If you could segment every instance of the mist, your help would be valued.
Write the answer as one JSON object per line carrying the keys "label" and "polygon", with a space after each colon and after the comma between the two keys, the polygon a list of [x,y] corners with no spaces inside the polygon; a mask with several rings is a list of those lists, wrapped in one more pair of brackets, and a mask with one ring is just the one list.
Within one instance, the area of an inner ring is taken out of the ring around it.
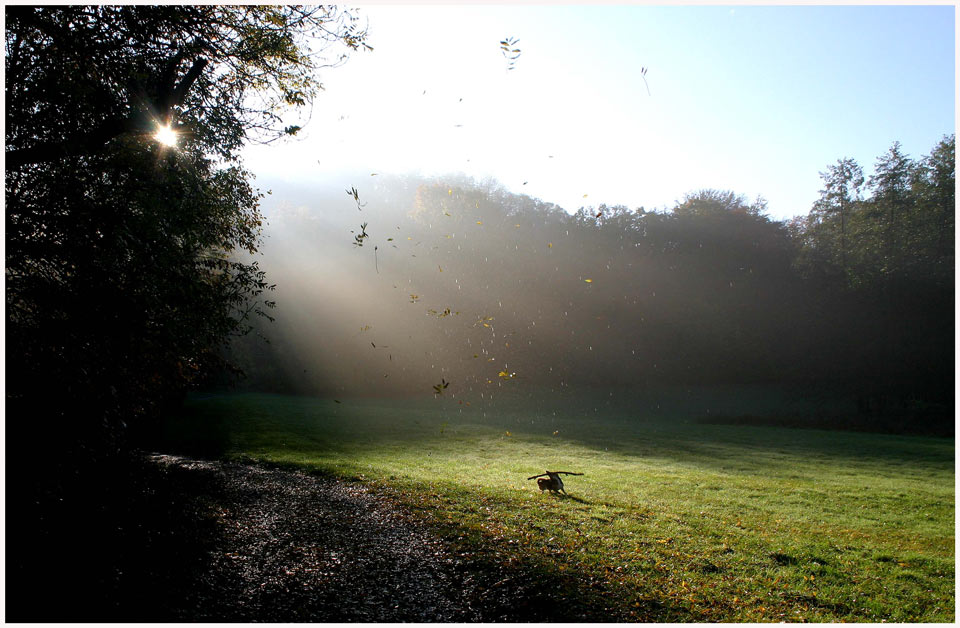
{"label": "mist", "polygon": [[[789,223],[769,219],[763,200],[712,190],[694,191],[669,211],[606,205],[581,207],[575,212],[507,191],[494,180],[476,181],[462,175],[430,177],[365,172],[331,181],[277,186],[263,203],[267,219],[260,263],[276,290],[267,297],[277,302],[273,322],[259,321],[254,332],[233,345],[230,358],[246,372],[241,388],[332,397],[432,397],[464,407],[525,397],[597,407],[595,402],[637,404],[652,411],[671,404],[698,416],[766,414],[820,419],[851,413],[894,382],[915,399],[918,381],[950,373],[949,354],[926,342],[891,362],[887,349],[906,345],[878,334],[890,327],[890,315],[860,294],[844,294],[797,271],[800,243]],[[941,408],[944,393],[933,384],[924,399]],[[931,310],[919,306],[897,315],[930,319]],[[929,367],[921,373],[914,369],[924,360]],[[943,321],[925,332],[937,335]]]}

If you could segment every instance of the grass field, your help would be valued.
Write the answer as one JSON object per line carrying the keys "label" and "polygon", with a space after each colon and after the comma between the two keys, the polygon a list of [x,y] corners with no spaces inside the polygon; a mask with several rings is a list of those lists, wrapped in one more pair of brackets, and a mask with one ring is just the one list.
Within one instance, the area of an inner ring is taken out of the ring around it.
{"label": "grass field", "polygon": [[[568,401],[550,404],[528,401],[483,408],[446,399],[406,400],[334,400],[255,394],[196,397],[168,425],[167,446],[189,453],[247,458],[330,473],[379,487],[437,526],[443,534],[493,560],[517,562],[567,580],[613,607],[611,619],[662,621],[786,621],[953,622],[955,618],[954,518],[955,512],[954,440],[762,427],[703,425],[679,414],[661,416],[622,408],[583,412]],[[566,481],[569,498],[542,493],[526,478],[547,468],[585,473]]]}

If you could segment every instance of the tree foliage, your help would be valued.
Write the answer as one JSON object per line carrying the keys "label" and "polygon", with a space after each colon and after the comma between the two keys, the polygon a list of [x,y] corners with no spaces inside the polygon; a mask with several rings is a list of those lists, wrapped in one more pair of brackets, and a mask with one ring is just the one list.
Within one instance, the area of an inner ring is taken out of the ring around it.
{"label": "tree foliage", "polygon": [[[251,314],[268,316],[270,284],[252,255],[258,250],[263,220],[259,209],[260,197],[237,154],[246,141],[269,142],[295,132],[320,87],[317,69],[342,62],[350,51],[369,47],[354,15],[338,9],[288,6],[124,6],[6,6],[6,233],[8,412],[33,412],[65,440],[98,442],[122,425],[151,414],[160,400],[200,377],[230,336],[247,330]],[[164,147],[153,138],[160,125],[168,126],[178,135],[176,148]]]}
{"label": "tree foliage", "polygon": [[[349,224],[301,208],[278,212],[264,262],[285,282],[277,289],[287,315],[275,329],[272,359],[246,348],[266,370],[253,369],[257,386],[319,394],[425,394],[442,378],[451,384],[445,394],[467,403],[516,394],[610,391],[725,385],[775,388],[818,403],[833,421],[878,429],[944,431],[952,420],[952,275],[952,138],[948,138],[915,165],[905,192],[910,210],[899,216],[892,250],[886,241],[888,213],[875,208],[876,194],[864,197],[865,174],[853,160],[841,160],[824,170],[824,191],[807,216],[787,223],[769,218],[764,199],[749,200],[731,191],[701,190],[687,195],[666,211],[612,205],[584,207],[571,214],[554,205],[506,191],[494,182],[478,183],[456,176],[433,179],[380,177],[363,191],[369,245],[380,245],[378,267],[373,253],[350,246]],[[350,291],[342,313],[313,317],[327,294]],[[338,271],[331,278],[302,270],[333,267]],[[339,188],[325,206],[344,202]]]}

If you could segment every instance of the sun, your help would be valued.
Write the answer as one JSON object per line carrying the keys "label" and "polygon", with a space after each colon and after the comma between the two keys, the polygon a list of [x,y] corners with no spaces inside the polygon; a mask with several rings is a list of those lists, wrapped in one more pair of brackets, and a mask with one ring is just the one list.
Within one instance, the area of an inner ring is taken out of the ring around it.
{"label": "sun", "polygon": [[165,146],[170,147],[175,147],[177,142],[177,133],[168,125],[165,126],[161,125],[154,136],[154,138],[159,142]]}

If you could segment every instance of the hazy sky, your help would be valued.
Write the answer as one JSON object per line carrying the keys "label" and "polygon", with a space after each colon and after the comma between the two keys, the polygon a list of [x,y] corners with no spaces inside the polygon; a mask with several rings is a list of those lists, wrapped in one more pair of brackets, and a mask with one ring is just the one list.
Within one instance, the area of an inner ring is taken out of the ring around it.
{"label": "hazy sky", "polygon": [[[459,171],[480,179],[491,175],[513,191],[556,203],[568,210],[603,203],[652,208],[668,206],[688,192],[708,186],[766,198],[775,219],[807,213],[821,186],[818,172],[841,157],[855,157],[867,172],[896,139],[913,158],[928,153],[943,135],[955,131],[955,11],[953,6],[758,6],[526,5],[363,5],[373,52],[355,53],[344,66],[322,72],[323,87],[302,140],[289,145],[249,148],[246,161],[263,185],[275,187],[284,181],[335,181],[350,171],[440,174]],[[498,43],[506,37],[516,37],[521,54],[510,71]],[[363,181],[345,180],[342,184],[362,189]],[[640,72],[646,66],[649,93]]]}

